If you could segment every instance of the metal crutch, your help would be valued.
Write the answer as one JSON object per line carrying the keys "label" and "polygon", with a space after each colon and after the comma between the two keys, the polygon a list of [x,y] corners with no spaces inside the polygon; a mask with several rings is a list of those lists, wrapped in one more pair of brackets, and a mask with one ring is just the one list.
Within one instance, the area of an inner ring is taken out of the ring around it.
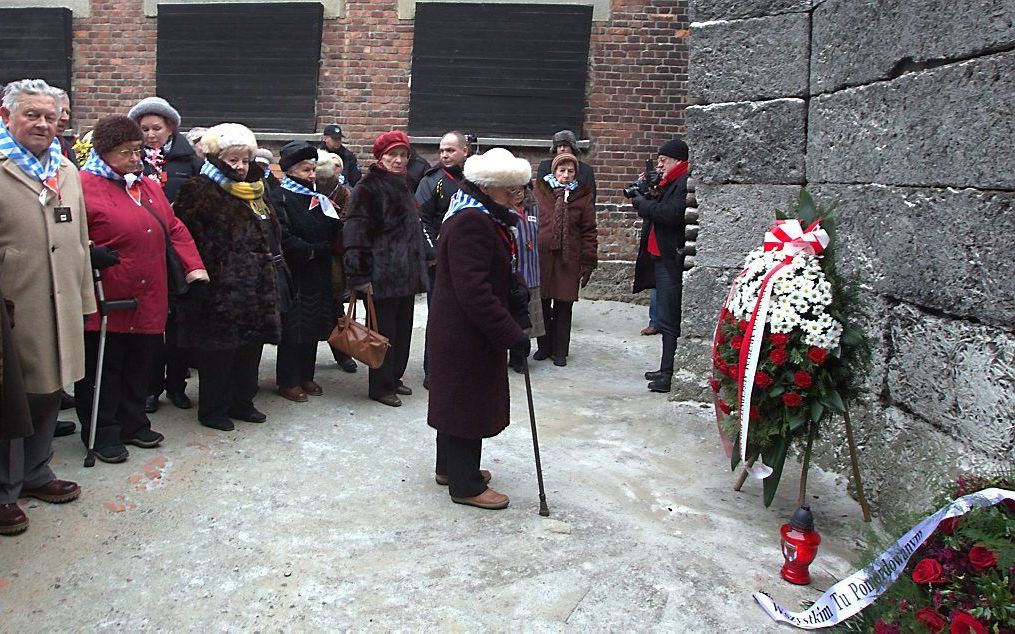
{"label": "metal crutch", "polygon": [[97,357],[94,389],[90,419],[89,438],[86,455],[83,466],[87,468],[93,467],[95,463],[94,445],[95,441],[99,406],[108,318],[108,311],[135,309],[138,303],[136,299],[114,300],[106,303],[99,269],[93,269],[93,277],[96,293],[98,310],[100,314],[100,327],[98,353]]}
{"label": "metal crutch", "polygon": [[549,513],[544,488],[536,424],[530,378],[527,355],[523,360],[523,364],[525,383],[532,436],[535,461],[540,503],[539,516],[549,517]]}

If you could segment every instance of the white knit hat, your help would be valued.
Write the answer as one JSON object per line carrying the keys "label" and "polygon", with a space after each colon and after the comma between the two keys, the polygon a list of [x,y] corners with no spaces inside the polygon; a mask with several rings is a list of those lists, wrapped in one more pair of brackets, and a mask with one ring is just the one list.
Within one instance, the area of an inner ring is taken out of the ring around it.
{"label": "white knit hat", "polygon": [[464,166],[464,174],[465,178],[476,185],[486,187],[508,187],[525,185],[531,178],[532,169],[529,161],[523,158],[517,158],[507,150],[503,148],[492,148],[480,155],[475,155],[467,159]]}
{"label": "white knit hat", "polygon": [[148,97],[140,101],[129,110],[128,116],[138,122],[142,116],[153,114],[161,116],[174,126],[178,128],[181,123],[181,118],[179,112],[174,108],[164,99],[160,97]]}
{"label": "white knit hat", "polygon": [[200,143],[206,154],[217,155],[230,147],[247,147],[252,157],[258,148],[256,138],[252,131],[242,124],[234,123],[221,123],[210,128],[203,134]]}

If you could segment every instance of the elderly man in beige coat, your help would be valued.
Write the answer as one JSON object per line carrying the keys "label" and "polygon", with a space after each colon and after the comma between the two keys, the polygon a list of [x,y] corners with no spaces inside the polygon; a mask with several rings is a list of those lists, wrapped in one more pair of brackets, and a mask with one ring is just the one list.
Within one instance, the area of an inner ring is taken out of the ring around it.
{"label": "elderly man in beige coat", "polygon": [[4,88],[0,119],[0,293],[14,304],[15,325],[11,334],[21,360],[32,434],[20,439],[0,440],[0,534],[15,534],[26,530],[29,520],[17,504],[18,497],[31,497],[55,504],[77,499],[81,488],[75,483],[57,479],[49,466],[52,438],[58,414],[62,387],[84,376],[83,316],[96,310],[90,271],[86,215],[78,171],[62,154],[55,135],[62,104],[59,92],[41,80],[13,81]]}

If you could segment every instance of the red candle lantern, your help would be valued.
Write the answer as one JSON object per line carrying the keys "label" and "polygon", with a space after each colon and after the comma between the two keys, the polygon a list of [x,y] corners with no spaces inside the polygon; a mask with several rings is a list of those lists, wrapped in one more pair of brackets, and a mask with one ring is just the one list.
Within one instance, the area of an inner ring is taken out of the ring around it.
{"label": "red candle lantern", "polygon": [[814,521],[809,506],[803,505],[795,511],[789,523],[782,525],[780,530],[782,550],[785,562],[780,572],[782,577],[788,582],[799,585],[808,585],[811,580],[808,567],[816,557],[821,538],[818,532],[814,530]]}

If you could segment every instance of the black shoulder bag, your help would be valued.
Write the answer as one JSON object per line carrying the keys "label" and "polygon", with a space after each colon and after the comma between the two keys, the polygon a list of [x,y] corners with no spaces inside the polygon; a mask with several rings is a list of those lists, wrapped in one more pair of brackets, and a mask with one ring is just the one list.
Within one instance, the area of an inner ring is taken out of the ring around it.
{"label": "black shoulder bag", "polygon": [[186,293],[189,289],[189,285],[186,279],[185,269],[179,256],[172,244],[167,228],[158,214],[145,203],[142,195],[140,203],[156,220],[162,229],[164,234],[166,249],[166,264],[168,288],[169,294],[178,296]]}

